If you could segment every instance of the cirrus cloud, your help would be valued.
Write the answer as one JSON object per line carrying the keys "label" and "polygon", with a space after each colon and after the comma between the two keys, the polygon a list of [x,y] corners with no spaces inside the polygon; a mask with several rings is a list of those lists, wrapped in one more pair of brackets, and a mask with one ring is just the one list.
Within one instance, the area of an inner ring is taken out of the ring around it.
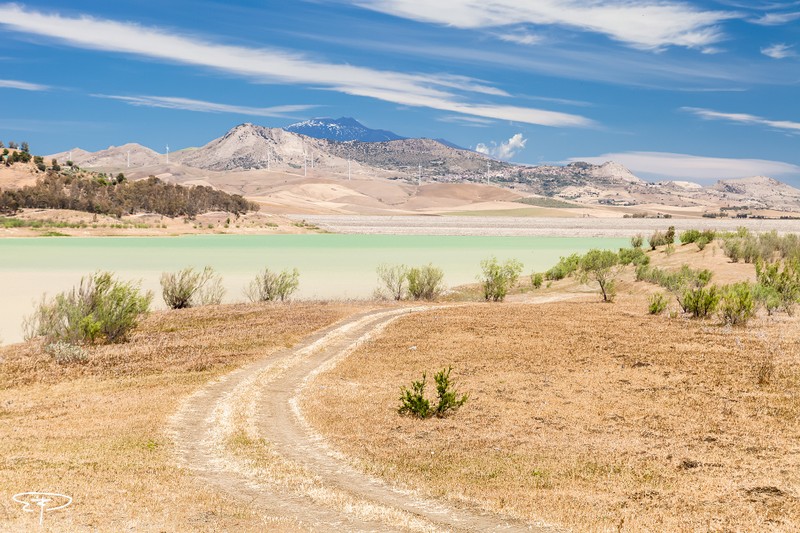
{"label": "cirrus cloud", "polygon": [[557,127],[592,127],[595,122],[583,116],[534,108],[469,101],[471,95],[506,97],[506,92],[475,79],[449,74],[423,74],[396,72],[315,60],[296,52],[267,48],[257,48],[218,43],[210,39],[186,35],[160,28],[87,16],[71,17],[29,10],[15,4],[0,4],[0,25],[7,30],[44,37],[79,48],[127,54],[169,62],[212,69],[244,77],[256,83],[299,84],[405,105],[429,108],[501,120],[511,120],[532,124]]}

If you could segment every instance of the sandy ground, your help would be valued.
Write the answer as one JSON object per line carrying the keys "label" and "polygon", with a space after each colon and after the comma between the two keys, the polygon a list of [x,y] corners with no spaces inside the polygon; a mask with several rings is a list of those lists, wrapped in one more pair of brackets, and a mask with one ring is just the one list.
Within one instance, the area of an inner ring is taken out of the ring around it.
{"label": "sandy ground", "polygon": [[718,219],[679,218],[663,219],[631,218],[608,218],[519,217],[431,216],[358,216],[336,215],[303,215],[302,217],[290,216],[291,219],[302,220],[328,231],[338,233],[368,234],[427,235],[519,236],[594,237],[626,237],[641,234],[646,238],[656,230],[664,231],[670,226],[675,226],[677,232],[688,229],[713,229],[719,231],[733,231],[741,225],[758,232],[775,230],[781,233],[800,233],[800,220]]}

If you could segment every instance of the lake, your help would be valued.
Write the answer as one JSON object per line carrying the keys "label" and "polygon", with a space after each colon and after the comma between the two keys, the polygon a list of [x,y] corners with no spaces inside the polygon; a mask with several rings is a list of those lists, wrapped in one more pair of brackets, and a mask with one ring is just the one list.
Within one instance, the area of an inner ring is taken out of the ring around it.
{"label": "lake", "polygon": [[162,271],[175,271],[188,266],[200,268],[209,265],[222,274],[227,292],[225,302],[244,301],[243,288],[264,266],[274,270],[297,267],[300,272],[300,284],[296,299],[345,299],[370,297],[377,286],[376,267],[382,263],[416,265],[432,263],[444,270],[446,285],[451,286],[474,282],[480,270],[480,261],[492,255],[501,260],[514,258],[524,263],[526,273],[548,269],[562,256],[595,248],[617,249],[629,244],[628,238],[508,237],[310,234],[306,235],[207,235],[174,237],[8,238],[0,239],[0,341],[4,343],[16,342],[22,339],[21,323],[44,294],[52,295],[76,285],[82,276],[100,270],[113,271],[123,280],[141,280],[142,288],[155,291],[154,308],[164,308],[160,295],[159,280]]}

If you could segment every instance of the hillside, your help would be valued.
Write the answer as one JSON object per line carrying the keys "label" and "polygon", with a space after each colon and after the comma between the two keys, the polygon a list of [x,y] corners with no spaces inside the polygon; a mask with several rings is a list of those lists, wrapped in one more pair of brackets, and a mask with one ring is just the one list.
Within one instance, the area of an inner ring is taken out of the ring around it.
{"label": "hillside", "polygon": [[[578,162],[565,165],[515,165],[429,139],[399,139],[379,142],[341,141],[317,138],[280,129],[246,123],[234,127],[224,135],[200,147],[173,152],[167,165],[165,156],[139,145],[131,144],[91,153],[74,148],[72,158],[79,165],[113,172],[122,171],[135,178],[153,175],[172,182],[208,185],[263,200],[268,205],[278,204],[291,213],[293,206],[303,212],[387,213],[437,210],[435,203],[423,202],[424,208],[409,200],[415,193],[409,191],[407,200],[388,199],[383,186],[366,186],[367,182],[400,181],[411,186],[431,182],[455,184],[486,183],[512,190],[518,195],[551,198],[574,203],[593,209],[613,209],[619,214],[668,213],[688,216],[719,215],[722,210],[741,212],[756,211],[771,217],[781,212],[800,213],[800,190],[767,177],[724,180],[709,186],[679,181],[645,182],[619,163],[609,161],[600,165]],[[330,179],[339,191],[336,203],[307,192],[316,190],[314,183],[324,186]],[[452,201],[442,198],[437,208],[455,208]],[[482,206],[482,209],[519,209],[513,205]],[[463,205],[481,204],[485,199],[475,196]],[[52,157],[64,162],[70,153],[63,152]],[[129,150],[132,165],[126,166]],[[581,216],[575,211],[568,216]]]}

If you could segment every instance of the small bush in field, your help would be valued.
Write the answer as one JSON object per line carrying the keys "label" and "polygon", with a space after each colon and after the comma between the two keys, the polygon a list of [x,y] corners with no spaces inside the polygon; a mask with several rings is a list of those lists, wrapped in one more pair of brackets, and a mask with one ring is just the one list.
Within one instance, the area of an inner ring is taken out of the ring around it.
{"label": "small bush in field", "polygon": [[542,273],[534,273],[532,274],[531,275],[531,280],[532,286],[534,289],[538,289],[542,287],[544,277]]}
{"label": "small bush in field", "polygon": [[443,270],[430,264],[425,266],[411,268],[407,274],[408,284],[408,291],[412,298],[416,300],[425,300],[432,301],[438,298],[444,290],[443,280],[444,276]]}
{"label": "small bush in field", "polygon": [[658,292],[651,295],[648,300],[648,310],[650,314],[658,315],[665,311],[667,306],[667,300],[663,292]]}
{"label": "small bush in field", "polygon": [[523,269],[522,263],[516,260],[508,260],[502,264],[494,257],[481,261],[482,275],[478,278],[481,283],[485,300],[490,301],[503,301],[509,291],[516,283]]}
{"label": "small bush in field", "polygon": [[401,414],[407,414],[422,419],[434,416],[441,418],[445,417],[450,411],[455,411],[465,404],[468,399],[468,394],[461,394],[455,390],[454,385],[450,378],[452,367],[437,372],[433,377],[436,384],[437,398],[435,407],[431,407],[430,401],[425,398],[426,376],[424,372],[421,381],[412,381],[411,388],[402,387],[400,400],[401,404],[397,411]]}
{"label": "small bush in field", "polygon": [[703,318],[707,317],[715,311],[720,300],[721,295],[717,287],[715,286],[688,289],[683,296],[683,306],[685,310],[690,313],[696,318]]}
{"label": "small bush in field", "polygon": [[296,291],[299,285],[299,272],[296,268],[291,270],[285,269],[279,273],[265,268],[263,272],[257,275],[255,279],[245,288],[245,294],[252,302],[283,301]]}
{"label": "small bush in field", "polygon": [[214,272],[213,268],[207,266],[200,272],[190,267],[186,268],[174,273],[162,273],[161,280],[162,296],[166,305],[172,309],[180,309],[205,305],[215,305],[221,303],[225,291],[222,285],[220,276]]}
{"label": "small bush in field", "polygon": [[632,248],[638,249],[642,247],[643,245],[643,236],[640,234],[638,234],[632,237],[631,238],[631,244]]}
{"label": "small bush in field", "polygon": [[719,303],[719,313],[722,319],[727,323],[734,326],[739,325],[745,325],[750,318],[755,314],[755,304],[754,289],[752,284],[748,282],[741,282],[723,287],[722,296]]}
{"label": "small bush in field", "polygon": [[408,277],[409,268],[405,265],[401,264],[397,265],[382,264],[377,267],[377,273],[380,285],[377,293],[382,296],[386,295],[390,298],[397,301],[401,300],[407,295]]}

